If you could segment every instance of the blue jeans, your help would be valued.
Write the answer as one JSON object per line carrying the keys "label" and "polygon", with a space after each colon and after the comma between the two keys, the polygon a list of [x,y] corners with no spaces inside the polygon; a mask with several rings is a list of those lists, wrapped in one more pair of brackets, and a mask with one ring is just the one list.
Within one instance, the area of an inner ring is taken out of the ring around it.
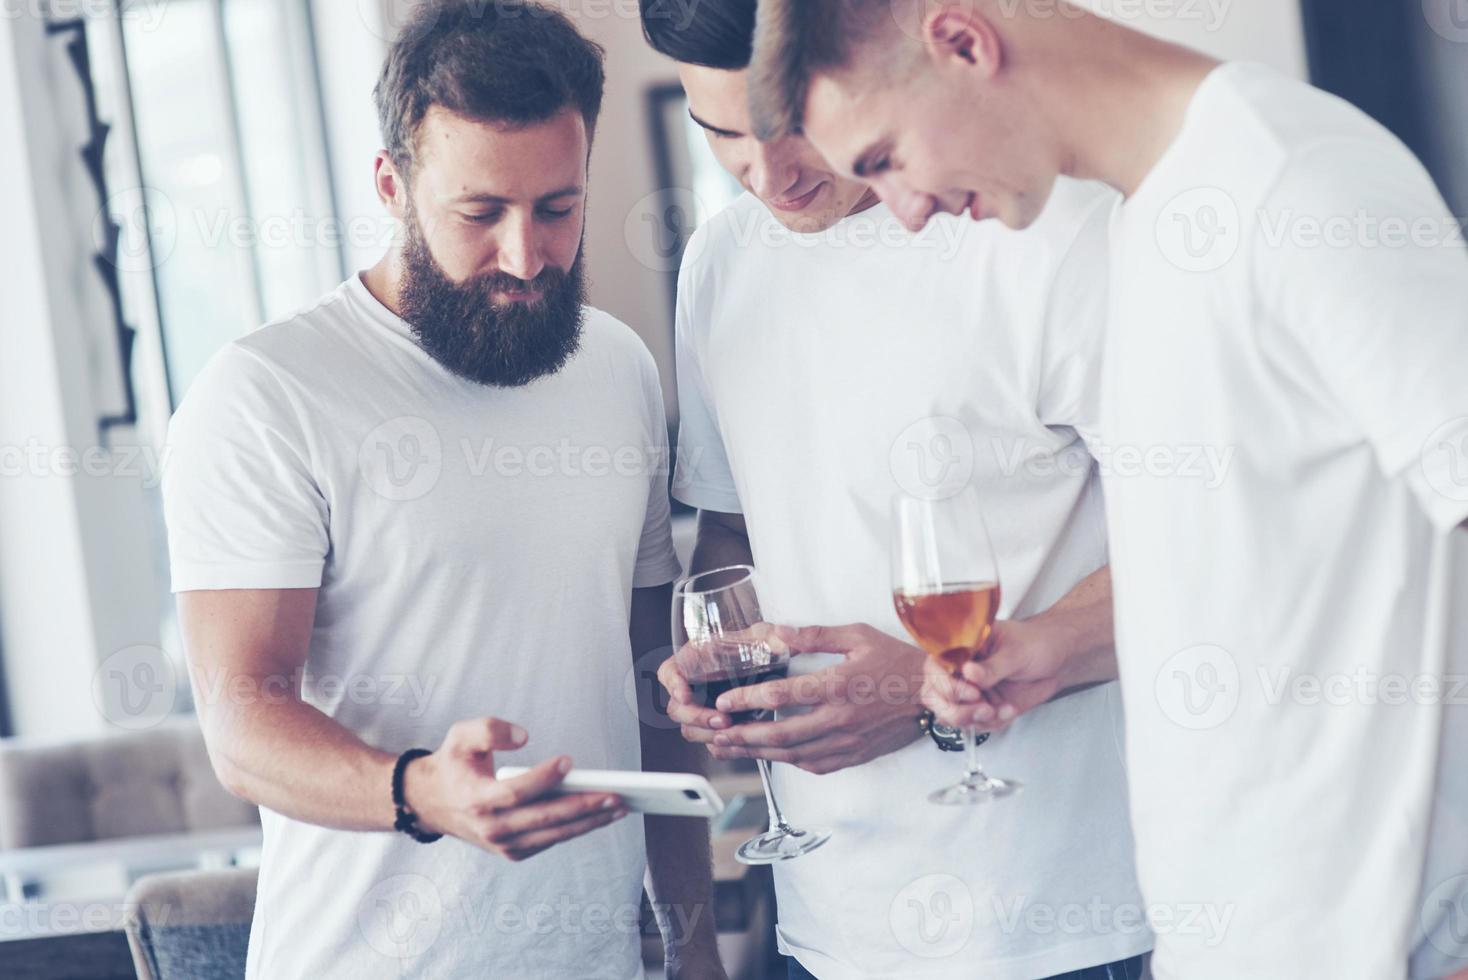
{"label": "blue jeans", "polygon": [[[1139,956],[1130,959],[1079,970],[1054,977],[1045,980],[1138,980],[1143,974],[1143,957]],[[819,980],[815,976],[805,969],[793,958],[788,958],[789,980]]]}

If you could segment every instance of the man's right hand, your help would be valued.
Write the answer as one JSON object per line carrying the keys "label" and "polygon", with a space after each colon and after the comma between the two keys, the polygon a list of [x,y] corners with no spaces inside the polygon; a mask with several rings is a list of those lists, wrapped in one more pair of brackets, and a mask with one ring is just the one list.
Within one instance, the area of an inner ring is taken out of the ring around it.
{"label": "man's right hand", "polygon": [[1063,694],[1117,678],[1115,651],[1110,641],[1109,573],[1104,603],[1096,600],[1079,609],[1058,607],[1026,620],[1002,620],[995,623],[985,655],[964,664],[958,677],[931,659],[927,665],[923,699],[939,722],[956,728],[973,727],[980,731],[1001,731],[1019,716]]}
{"label": "man's right hand", "polygon": [[608,825],[629,813],[620,797],[601,793],[582,793],[546,798],[572,768],[571,758],[562,755],[545,761],[520,775],[502,781],[496,779],[493,752],[520,749],[528,737],[520,727],[492,717],[455,723],[436,752],[409,763],[404,772],[404,799],[418,817],[418,826],[426,832],[448,834],[518,863],[554,845]]}
{"label": "man's right hand", "polygon": [[[667,717],[680,724],[686,740],[705,744],[712,755],[719,759],[756,758],[789,764],[819,776],[863,764],[904,747],[922,736],[917,722],[924,656],[923,652],[866,624],[834,627],[777,628],[781,641],[795,654],[818,652],[840,654],[843,662],[816,672],[739,688],[720,697],[721,712],[699,703],[680,669],[678,653],[664,662],[657,676],[670,695]],[[794,705],[809,706],[810,712],[735,726],[731,713],[752,710],[771,710]]]}

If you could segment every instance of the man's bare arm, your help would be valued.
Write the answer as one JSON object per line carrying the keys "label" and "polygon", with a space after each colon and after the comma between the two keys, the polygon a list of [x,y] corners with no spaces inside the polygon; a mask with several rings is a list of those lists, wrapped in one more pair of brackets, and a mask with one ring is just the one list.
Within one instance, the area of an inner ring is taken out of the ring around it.
{"label": "man's bare arm", "polygon": [[[645,818],[649,888],[666,947],[668,975],[713,980],[724,975],[718,960],[712,898],[712,867],[708,824],[704,820],[650,815]],[[703,751],[683,740],[677,726],[657,714],[651,697],[640,700],[643,767],[646,771],[705,773]],[[670,586],[633,590],[629,632],[634,658],[639,663],[653,651],[670,652],[671,590]]]}
{"label": "man's bare arm", "polygon": [[699,512],[698,517],[696,542],[690,565],[690,573],[695,574],[702,572],[734,565],[753,564],[752,550],[750,545],[745,518],[741,515],[703,510]]}
{"label": "man's bare arm", "polygon": [[[1081,687],[1118,679],[1118,666],[1116,656],[1111,569],[1108,564],[1085,578],[1048,610],[1023,622],[1053,631],[1066,654],[1062,682],[1061,693]],[[999,659],[1004,651],[995,651],[995,655],[976,661],[965,668],[965,677],[975,684],[997,684],[1007,676],[1011,666],[1006,659]]]}
{"label": "man's bare arm", "polygon": [[387,791],[396,756],[370,746],[297,696],[314,619],[317,595],[316,589],[185,592],[178,601],[198,712],[216,774],[231,793],[296,819],[337,829],[367,831],[391,829],[395,813]]}
{"label": "man's bare arm", "polygon": [[[396,755],[369,745],[300,697],[301,672],[307,657],[317,598],[316,589],[190,591],[179,595],[179,609],[201,723],[215,773],[232,793],[294,819],[343,830],[384,831],[393,828],[395,814],[390,789]],[[528,737],[518,726],[491,717],[456,722],[434,754],[411,763],[405,771],[405,798],[426,831],[447,833],[516,860],[612,821],[624,813],[616,796],[579,794],[541,803],[533,803],[560,782],[571,760],[551,758],[521,776],[501,782],[494,779],[493,751],[520,748]]]}
{"label": "man's bare arm", "polygon": [[1110,568],[1106,566],[1081,581],[1050,609],[1031,618],[996,622],[987,655],[964,666],[960,681],[935,662],[927,663],[924,700],[942,723],[957,726],[973,725],[987,731],[1001,728],[1031,709],[1065,694],[1118,678],[1118,669],[1115,651]]}

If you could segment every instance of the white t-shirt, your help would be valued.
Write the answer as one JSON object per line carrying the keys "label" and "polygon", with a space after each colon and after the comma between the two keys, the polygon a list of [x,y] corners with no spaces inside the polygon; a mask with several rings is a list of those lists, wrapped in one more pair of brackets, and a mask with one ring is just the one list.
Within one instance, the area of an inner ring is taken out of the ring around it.
{"label": "white t-shirt", "polygon": [[[456,377],[427,355],[397,318],[354,277],[315,306],[252,333],[220,352],[195,382],[173,421],[164,487],[174,591],[320,587],[303,697],[367,742],[386,751],[436,747],[455,721],[494,715],[521,724],[531,735],[526,749],[496,755],[499,763],[529,765],[564,752],[585,768],[640,769],[639,723],[623,689],[632,664],[627,622],[632,589],[668,583],[679,572],[669,533],[664,418],[655,365],[633,331],[604,313],[588,308],[581,350],[557,373],[516,390],[481,386]],[[263,809],[264,847],[247,975],[272,980],[335,976],[642,977],[637,919],[645,860],[641,820],[634,817],[515,865],[451,837],[425,847],[398,833],[351,833],[312,826]],[[195,678],[208,698],[211,678]]]}
{"label": "white t-shirt", "polygon": [[[1159,930],[1155,972],[1168,980],[1399,978],[1413,977],[1439,977],[1468,965],[1468,535],[1449,530],[1468,516],[1468,250],[1427,174],[1400,143],[1349,104],[1261,67],[1233,63],[1216,69],[1199,89],[1176,141],[1121,212],[1114,232],[1112,322],[1103,389],[1103,436],[1110,447],[1129,447],[1144,463],[1106,478],[1139,876],[1146,898],[1174,918]],[[1220,479],[1182,473],[1183,459],[1210,454],[1229,460]],[[1201,904],[1230,923],[1220,939],[1182,921]]]}
{"label": "white t-shirt", "polygon": [[[892,606],[889,560],[889,502],[897,491],[941,495],[971,481],[981,493],[1000,568],[1005,618],[1042,612],[1107,560],[1100,483],[1076,427],[1092,419],[1105,300],[1106,233],[1114,196],[1094,186],[1068,184],[1034,230],[1023,234],[945,216],[913,236],[882,205],[847,219],[823,235],[794,236],[748,195],[698,229],[680,276],[677,323],[681,426],[675,496],[696,507],[744,514],[762,584],[762,610],[776,622],[827,625],[862,621],[907,640]],[[987,771],[1024,782],[1023,794],[977,808],[929,804],[927,794],[960,778],[963,760],[923,738],[863,766],[818,777],[785,764],[774,766],[779,800],[794,823],[828,827],[834,835],[821,850],[775,866],[781,947],[823,980],[900,977],[1029,980],[1126,957],[1150,949],[1132,865],[1118,691],[1112,683],[1038,709],[981,747]],[[834,656],[797,657],[796,674],[831,665]]]}

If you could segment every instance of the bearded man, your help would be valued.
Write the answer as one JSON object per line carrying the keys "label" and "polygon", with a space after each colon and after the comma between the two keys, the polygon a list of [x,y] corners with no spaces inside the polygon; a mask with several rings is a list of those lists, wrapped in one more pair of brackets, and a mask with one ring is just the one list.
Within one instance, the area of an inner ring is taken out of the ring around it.
{"label": "bearded man", "polygon": [[[251,333],[220,352],[193,385],[172,424],[165,491],[173,580],[201,719],[216,772],[230,790],[261,805],[265,838],[248,964],[249,977],[642,977],[639,919],[645,868],[664,924],[669,976],[723,977],[714,946],[707,831],[700,822],[633,818],[616,795],[553,793],[570,768],[696,770],[699,757],[669,726],[643,725],[622,691],[635,655],[668,646],[670,584],[679,571],[670,538],[662,393],[651,356],[630,328],[584,303],[581,249],[589,152],[603,90],[602,54],[559,14],[530,4],[421,3],[389,53],[376,93],[385,146],[376,158],[376,191],[403,231],[389,255],[309,308]],[[524,775],[497,781],[500,761],[530,767]]]}

